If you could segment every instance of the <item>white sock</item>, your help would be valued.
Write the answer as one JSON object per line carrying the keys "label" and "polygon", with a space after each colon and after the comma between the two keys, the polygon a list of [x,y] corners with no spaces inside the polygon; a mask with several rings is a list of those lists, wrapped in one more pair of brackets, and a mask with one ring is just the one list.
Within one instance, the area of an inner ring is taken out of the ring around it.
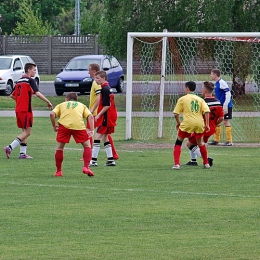
{"label": "white sock", "polygon": [[12,150],[16,148],[16,147],[20,145],[21,141],[19,138],[16,138],[10,145],[12,148]]}
{"label": "white sock", "polygon": [[93,159],[97,160],[100,149],[100,140],[94,140],[92,152],[92,159]]}
{"label": "white sock", "polygon": [[193,153],[198,156],[201,157],[202,157],[201,152],[200,154],[200,150],[198,146],[194,146],[196,147],[192,148]]}
{"label": "white sock", "polygon": [[190,156],[191,160],[197,161],[196,160],[197,156],[191,149],[190,152]]}
{"label": "white sock", "polygon": [[107,143],[104,143],[106,154],[108,159],[113,158],[113,155],[111,146],[110,142],[105,142]]}

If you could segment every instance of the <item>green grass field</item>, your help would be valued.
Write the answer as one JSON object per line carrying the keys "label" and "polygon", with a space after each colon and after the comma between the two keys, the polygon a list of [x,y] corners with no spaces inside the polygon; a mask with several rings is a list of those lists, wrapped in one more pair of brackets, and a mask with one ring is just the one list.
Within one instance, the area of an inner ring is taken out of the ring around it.
{"label": "green grass field", "polygon": [[[259,148],[235,147],[209,147],[209,153],[214,159],[214,166],[208,170],[202,168],[202,161],[198,160],[200,166],[196,167],[183,166],[179,171],[173,171],[172,146],[171,141],[148,143],[133,141],[124,141],[125,119],[120,117],[114,138],[120,158],[116,167],[104,167],[105,159],[105,151],[101,149],[99,159],[99,166],[94,169],[95,177],[90,178],[81,173],[82,164],[79,160],[82,155],[81,146],[75,144],[73,140],[66,147],[62,178],[53,177],[55,170],[54,158],[55,148],[55,136],[48,118],[35,118],[35,124],[28,143],[28,153],[35,158],[31,160],[18,160],[18,149],[14,150],[10,160],[6,158],[3,150],[0,159],[1,166],[0,175],[1,204],[0,211],[1,220],[0,251],[0,259],[97,259],[116,260],[129,259],[134,260],[205,259],[259,259],[260,222],[259,157]],[[1,147],[8,144],[20,133],[15,124],[15,118],[1,118]],[[183,148],[181,162],[186,163],[189,159],[188,149]]]}

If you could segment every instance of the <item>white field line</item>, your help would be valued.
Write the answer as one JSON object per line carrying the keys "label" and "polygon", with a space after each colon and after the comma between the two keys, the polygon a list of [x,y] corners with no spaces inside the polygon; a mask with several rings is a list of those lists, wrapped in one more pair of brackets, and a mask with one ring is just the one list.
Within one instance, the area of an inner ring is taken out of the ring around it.
{"label": "white field line", "polygon": [[[148,193],[160,193],[173,194],[180,195],[180,194],[184,195],[193,196],[214,197],[220,197],[241,198],[260,198],[260,195],[252,195],[234,194],[222,193],[202,192],[198,192],[176,191],[169,191],[155,190],[135,189],[134,188],[130,189],[107,188],[106,188],[105,189],[109,191],[123,192]],[[31,183],[27,183],[7,182],[0,182],[0,183],[5,185],[22,186],[29,186],[44,187],[53,188],[51,187],[62,188],[68,188],[77,189],[80,187],[76,185],[57,185],[47,184]],[[85,189],[97,190],[99,188],[88,186],[84,186],[84,190]],[[101,188],[102,190],[105,188]]]}

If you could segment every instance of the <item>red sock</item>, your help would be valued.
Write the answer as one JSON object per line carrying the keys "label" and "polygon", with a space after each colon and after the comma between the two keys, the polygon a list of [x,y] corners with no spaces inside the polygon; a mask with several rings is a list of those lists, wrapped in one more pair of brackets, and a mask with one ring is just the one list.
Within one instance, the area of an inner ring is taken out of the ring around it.
{"label": "red sock", "polygon": [[201,146],[199,146],[199,147],[203,160],[203,164],[206,165],[204,164],[208,164],[208,157],[207,150],[205,144]]}
{"label": "red sock", "polygon": [[55,160],[57,171],[57,172],[62,170],[62,164],[64,157],[63,150],[56,150],[55,156]]}
{"label": "red sock", "polygon": [[116,151],[114,143],[111,135],[109,133],[108,137],[109,143],[110,141],[113,156],[114,157],[118,156],[117,153],[117,151]]}
{"label": "red sock", "polygon": [[174,148],[173,153],[174,161],[174,165],[178,165],[176,164],[180,165],[181,148],[181,146],[179,145],[175,145]]}
{"label": "red sock", "polygon": [[84,147],[83,153],[84,167],[87,167],[88,169],[92,156],[92,149],[89,147]]}

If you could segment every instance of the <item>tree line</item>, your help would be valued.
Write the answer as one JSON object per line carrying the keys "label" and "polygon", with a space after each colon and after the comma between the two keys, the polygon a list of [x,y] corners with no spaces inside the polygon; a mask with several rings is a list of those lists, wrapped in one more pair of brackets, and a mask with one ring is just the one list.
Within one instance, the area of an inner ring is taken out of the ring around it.
{"label": "tree line", "polygon": [[[260,19],[257,17],[260,12],[260,1],[256,0],[145,0],[80,0],[80,26],[82,35],[90,34],[95,35],[99,35],[99,41],[107,52],[122,58],[126,57],[127,32],[161,32],[165,29],[171,32],[252,32],[259,31],[260,27]],[[72,35],[74,31],[75,0],[1,0],[0,12],[3,20],[0,25],[2,29],[2,34],[7,35],[55,35],[59,34],[64,35]]]}

